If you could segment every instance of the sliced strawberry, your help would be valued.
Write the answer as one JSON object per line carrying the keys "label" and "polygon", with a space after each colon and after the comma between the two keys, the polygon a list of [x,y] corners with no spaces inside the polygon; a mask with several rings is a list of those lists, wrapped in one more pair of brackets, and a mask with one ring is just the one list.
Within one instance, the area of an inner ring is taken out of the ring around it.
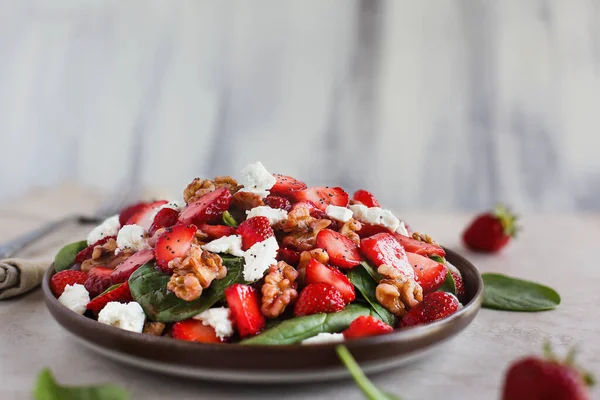
{"label": "sliced strawberry", "polygon": [[241,337],[253,336],[259,333],[265,325],[265,320],[260,310],[258,295],[255,289],[251,286],[239,284],[235,284],[225,289],[224,294],[231,313],[232,318]]}
{"label": "sliced strawberry", "polygon": [[111,280],[112,269],[100,266],[97,266],[90,269],[86,280],[84,284],[85,288],[89,293],[92,298],[98,295],[103,292],[107,289],[112,285]]}
{"label": "sliced strawberry", "polygon": [[433,322],[437,320],[445,318],[451,315],[457,311],[459,306],[458,300],[453,294],[445,292],[433,292],[424,296],[423,301],[411,309],[409,311],[402,319],[400,323],[400,327],[404,327],[424,324]]}
{"label": "sliced strawberry", "polygon": [[312,258],[307,265],[305,275],[305,280],[306,284],[318,283],[320,282],[329,284],[335,287],[340,293],[346,304],[355,300],[355,289],[346,276],[337,269],[327,266]]}
{"label": "sliced strawberry", "polygon": [[353,196],[353,199],[363,204],[364,206],[369,207],[380,207],[380,204],[373,194],[368,191],[364,190],[360,190],[356,191]]}
{"label": "sliced strawberry", "polygon": [[394,331],[393,327],[372,316],[360,316],[353,321],[350,325],[343,333],[345,339],[349,339],[373,336],[390,333]]}
{"label": "sliced strawberry", "polygon": [[102,310],[108,303],[113,301],[125,303],[133,300],[129,288],[128,282],[125,282],[113,289],[92,299],[87,305],[87,309],[98,312]]}
{"label": "sliced strawberry", "polygon": [[158,208],[163,205],[169,203],[165,200],[161,200],[151,203],[147,204],[139,209],[134,215],[127,220],[126,225],[135,224],[141,226],[147,231],[153,223],[154,217]]}
{"label": "sliced strawberry", "polygon": [[424,242],[402,235],[398,233],[394,233],[394,236],[398,241],[404,248],[406,252],[409,252],[425,256],[431,256],[436,255],[441,257],[445,257],[445,252],[443,248],[437,245]]}
{"label": "sliced strawberry", "polygon": [[464,282],[462,275],[458,269],[452,265],[448,263],[447,267],[453,278],[455,285],[456,291],[456,295],[460,301],[464,300],[466,293]]}
{"label": "sliced strawberry", "polygon": [[119,221],[121,226],[127,225],[126,224],[131,217],[143,209],[149,204],[145,202],[141,202],[129,206],[125,208],[120,212],[119,217]]}
{"label": "sliced strawberry", "polygon": [[180,213],[179,220],[182,224],[196,223],[194,224],[211,223],[217,223],[221,221],[223,212],[228,210],[232,200],[232,195],[226,187],[222,187],[203,196],[199,199],[192,203],[188,204],[186,208]]}
{"label": "sliced strawberry", "polygon": [[306,184],[289,176],[286,176],[278,174],[273,174],[277,181],[274,186],[270,190],[270,194],[274,195],[286,197],[290,197],[294,192],[307,188]]}
{"label": "sliced strawberry", "polygon": [[333,285],[320,282],[307,285],[300,293],[294,307],[294,317],[322,313],[332,313],[340,311],[345,308],[345,303],[341,294]]}
{"label": "sliced strawberry", "polygon": [[196,226],[190,225],[179,224],[166,229],[164,233],[160,235],[156,242],[154,253],[157,265],[165,272],[171,272],[167,264],[176,257],[184,257],[191,246],[197,230]]}
{"label": "sliced strawberry", "polygon": [[209,343],[221,343],[222,341],[217,335],[214,328],[208,325],[204,325],[202,321],[193,319],[176,322],[173,326],[171,332],[171,336],[176,339],[196,342]]}
{"label": "sliced strawberry", "polygon": [[261,242],[274,235],[273,229],[272,229],[268,218],[263,216],[258,216],[256,217],[248,218],[237,227],[236,234],[241,235],[242,239],[242,246],[243,250],[246,250],[256,243]]}
{"label": "sliced strawberry", "polygon": [[59,272],[52,276],[50,283],[50,286],[52,291],[56,297],[60,297],[64,291],[65,287],[68,285],[80,284],[83,285],[87,279],[87,274],[81,271],[71,270],[65,270]]}
{"label": "sliced strawberry", "polygon": [[264,204],[272,208],[285,210],[286,211],[290,211],[292,206],[289,200],[283,197],[282,197],[270,195],[263,199]]}
{"label": "sliced strawberry", "polygon": [[406,276],[410,277],[414,277],[414,270],[409,262],[403,247],[397,241],[391,233],[380,233],[361,240],[360,250],[365,257],[377,268],[384,263],[397,269]]}
{"label": "sliced strawberry", "polygon": [[157,230],[161,228],[167,228],[175,225],[178,221],[179,212],[171,208],[164,208],[159,210],[156,214],[150,227],[148,231],[150,236],[154,235]]}
{"label": "sliced strawberry", "polygon": [[217,225],[199,224],[198,229],[207,235],[209,240],[214,240],[226,236],[235,235],[236,228],[231,226],[221,225]]}
{"label": "sliced strawberry", "polygon": [[287,248],[282,247],[278,249],[277,258],[278,261],[283,261],[290,265],[294,266],[295,267],[299,264],[300,258],[300,253],[294,250]]}
{"label": "sliced strawberry", "polygon": [[309,201],[322,211],[325,212],[328,205],[332,205],[345,207],[348,205],[349,197],[347,193],[340,187],[314,187],[305,189],[292,193],[296,202],[305,201]]}
{"label": "sliced strawberry", "polygon": [[123,261],[112,271],[111,276],[111,284],[113,285],[127,281],[131,275],[140,267],[148,262],[154,258],[154,252],[150,249],[145,249],[147,250],[142,250],[134,254]]}
{"label": "sliced strawberry", "polygon": [[427,257],[412,253],[406,253],[409,263],[413,266],[415,274],[415,280],[421,285],[424,294],[432,292],[438,289],[443,283],[447,274],[447,269],[445,265],[438,262]]}
{"label": "sliced strawberry", "polygon": [[75,259],[75,263],[81,263],[86,260],[91,258],[92,256],[93,251],[96,246],[102,245],[109,241],[111,239],[115,239],[116,241],[116,236],[106,236],[85,248],[78,253]]}
{"label": "sliced strawberry", "polygon": [[361,262],[361,257],[356,244],[351,240],[345,236],[337,232],[330,229],[323,229],[317,234],[316,241],[317,247],[324,249],[329,254],[330,262],[331,264],[341,268],[351,268],[357,265]]}
{"label": "sliced strawberry", "polygon": [[391,233],[389,229],[383,226],[379,225],[375,225],[361,222],[361,229],[357,231],[357,234],[362,238],[369,237],[375,235],[379,233]]}

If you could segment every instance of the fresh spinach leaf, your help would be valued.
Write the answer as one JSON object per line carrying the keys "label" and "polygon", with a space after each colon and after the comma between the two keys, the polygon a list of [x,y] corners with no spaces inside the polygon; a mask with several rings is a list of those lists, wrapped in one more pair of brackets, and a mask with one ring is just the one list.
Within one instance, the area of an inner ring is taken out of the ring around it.
{"label": "fresh spinach leaf", "polygon": [[556,308],[561,302],[560,295],[553,289],[537,283],[494,273],[484,273],[482,276],[484,283],[484,292],[483,307],[493,309],[511,311],[522,311],[527,312],[549,310]]}
{"label": "fresh spinach leaf", "polygon": [[437,262],[445,265],[446,264],[446,260],[442,257],[437,255],[430,255],[429,258]]}
{"label": "fresh spinach leaf", "polygon": [[445,280],[441,286],[437,291],[444,292],[448,292],[454,294],[455,296],[457,291],[456,288],[456,283],[449,269],[448,268]]}
{"label": "fresh spinach leaf", "polygon": [[153,262],[148,263],[136,270],[129,279],[129,285],[133,299],[141,305],[148,317],[152,320],[166,323],[180,321],[191,317],[209,308],[224,298],[224,289],[235,283],[243,283],[243,259],[238,257],[230,257],[222,256],[223,262],[228,271],[225,278],[213,281],[209,288],[205,290],[199,298],[190,302],[180,299],[173,293],[167,289],[167,284],[171,276],[158,271]]}
{"label": "fresh spinach leaf", "polygon": [[88,246],[86,241],[79,241],[67,245],[61,248],[55,257],[54,262],[54,267],[56,272],[68,269],[74,264],[77,254]]}
{"label": "fresh spinach leaf", "polygon": [[73,387],[60,385],[55,379],[53,375],[49,369],[43,369],[40,373],[37,379],[36,386],[34,390],[34,396],[36,400],[129,400],[130,396],[126,390],[120,387],[109,385],[102,385]]}
{"label": "fresh spinach leaf", "polygon": [[228,211],[225,211],[222,216],[222,219],[225,225],[233,227],[237,227],[238,226],[237,222],[233,217]]}
{"label": "fresh spinach leaf", "polygon": [[96,297],[99,297],[113,290],[122,285],[122,283],[118,283],[118,284],[113,285],[108,288]]}
{"label": "fresh spinach leaf", "polygon": [[347,276],[350,281],[369,304],[375,313],[375,317],[392,326],[395,326],[396,321],[396,317],[390,312],[382,306],[379,303],[376,298],[376,288],[378,283],[367,270],[372,267],[365,263],[360,263],[362,264],[352,269],[348,272]]}
{"label": "fresh spinach leaf", "polygon": [[378,273],[376,268],[375,268],[368,263],[364,261],[359,265],[362,266],[367,273],[378,283],[382,278],[381,274]]}
{"label": "fresh spinach leaf", "polygon": [[366,316],[371,314],[369,308],[355,304],[350,304],[343,310],[335,313],[325,314],[323,313],[294,318],[283,321],[273,328],[269,329],[258,335],[248,339],[242,340],[239,344],[258,345],[282,345],[298,343],[305,339],[315,336],[320,333],[327,332],[332,333],[339,332],[347,328],[351,322],[360,316]]}

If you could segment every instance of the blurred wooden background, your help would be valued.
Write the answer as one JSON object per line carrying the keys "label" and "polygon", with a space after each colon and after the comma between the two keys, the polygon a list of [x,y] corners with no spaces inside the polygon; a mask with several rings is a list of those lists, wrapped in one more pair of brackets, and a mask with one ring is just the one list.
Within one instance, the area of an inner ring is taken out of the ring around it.
{"label": "blurred wooden background", "polygon": [[505,200],[522,210],[549,211],[600,210],[600,0],[409,1],[355,0],[151,1],[5,0],[0,6],[0,202],[21,194],[35,186],[73,181],[110,191],[132,180],[177,195],[193,176],[234,175],[248,162],[260,160],[272,171],[296,176],[312,184],[340,184],[350,189],[364,187],[373,190],[387,207],[398,209],[475,209]]}

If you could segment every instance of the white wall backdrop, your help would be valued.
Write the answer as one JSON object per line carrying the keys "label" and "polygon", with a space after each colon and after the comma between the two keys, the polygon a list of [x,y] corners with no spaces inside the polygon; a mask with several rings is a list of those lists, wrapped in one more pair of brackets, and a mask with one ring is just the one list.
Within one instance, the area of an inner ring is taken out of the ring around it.
{"label": "white wall backdrop", "polygon": [[303,178],[310,184],[341,184],[349,189],[364,187],[373,190],[387,206],[399,209],[470,209],[486,207],[502,199],[522,210],[600,210],[600,0],[410,1],[354,0],[152,1],[4,0],[0,4],[0,200],[8,200],[35,186],[75,181],[109,191],[130,179],[177,194],[193,176],[235,175],[248,161],[261,160],[270,170]]}

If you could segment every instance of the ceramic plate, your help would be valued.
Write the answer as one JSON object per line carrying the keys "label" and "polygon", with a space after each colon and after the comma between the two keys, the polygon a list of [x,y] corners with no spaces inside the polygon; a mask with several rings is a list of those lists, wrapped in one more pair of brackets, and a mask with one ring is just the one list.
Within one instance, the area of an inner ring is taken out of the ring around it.
{"label": "ceramic plate", "polygon": [[[130,332],[106,325],[73,312],[58,302],[51,292],[49,282],[55,270],[52,265],[46,273],[42,284],[46,303],[53,317],[82,344],[111,359],[142,368],[164,373],[201,379],[256,383],[318,381],[337,379],[349,376],[346,370],[341,364],[335,352],[335,344],[268,346],[259,346],[228,344],[206,344],[181,341],[166,337],[159,337]],[[462,272],[468,299],[463,308],[449,318],[427,325],[399,331],[385,335],[348,341],[344,343],[366,372],[376,372],[406,364],[424,355],[459,333],[472,322],[481,306],[483,291],[483,282],[477,269],[468,261],[453,251],[447,250],[447,260]]]}

